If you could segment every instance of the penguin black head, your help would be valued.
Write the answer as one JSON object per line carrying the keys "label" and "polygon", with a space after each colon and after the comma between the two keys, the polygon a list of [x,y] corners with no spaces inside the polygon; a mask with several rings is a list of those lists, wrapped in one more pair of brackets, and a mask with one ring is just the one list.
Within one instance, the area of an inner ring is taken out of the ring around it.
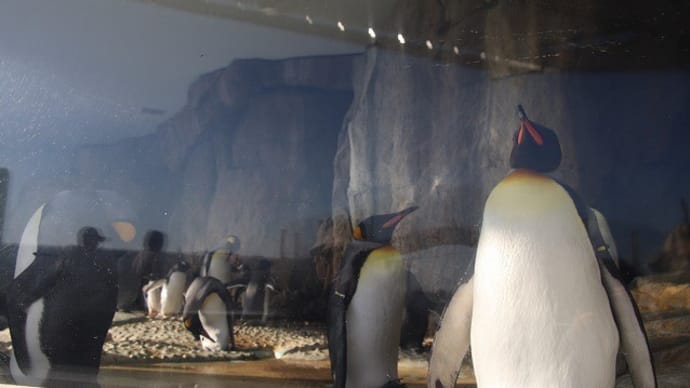
{"label": "penguin black head", "polygon": [[376,242],[386,244],[390,243],[394,231],[399,222],[406,216],[419,208],[417,206],[413,206],[399,212],[387,214],[371,216],[360,222],[353,231],[353,237],[357,240]]}
{"label": "penguin black head", "polygon": [[521,105],[518,105],[518,113],[521,123],[513,138],[513,146],[510,157],[510,166],[514,169],[527,169],[539,172],[546,173],[554,171],[560,164],[562,155],[559,141],[555,132],[547,128],[537,124],[532,123],[527,117]]}
{"label": "penguin black head", "polygon": [[203,326],[200,319],[198,314],[193,314],[183,318],[183,323],[186,329],[191,332],[195,340],[199,341],[201,336],[202,336],[215,343],[215,342],[209,335]]}
{"label": "penguin black head", "polygon": [[180,261],[176,263],[173,267],[176,271],[182,272],[186,272],[189,270],[190,266],[185,260],[180,260]]}

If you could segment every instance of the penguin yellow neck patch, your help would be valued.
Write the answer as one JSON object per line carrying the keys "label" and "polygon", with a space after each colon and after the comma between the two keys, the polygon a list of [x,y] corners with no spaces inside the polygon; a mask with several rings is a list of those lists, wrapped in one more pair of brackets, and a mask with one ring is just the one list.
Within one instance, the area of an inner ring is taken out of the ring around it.
{"label": "penguin yellow neck patch", "polygon": [[362,232],[360,227],[358,226],[354,228],[353,233],[353,238],[357,240],[362,240]]}
{"label": "penguin yellow neck patch", "polygon": [[503,179],[503,182],[508,183],[512,181],[528,179],[536,179],[546,181],[551,181],[552,179],[547,176],[531,170],[525,169],[517,169]]}

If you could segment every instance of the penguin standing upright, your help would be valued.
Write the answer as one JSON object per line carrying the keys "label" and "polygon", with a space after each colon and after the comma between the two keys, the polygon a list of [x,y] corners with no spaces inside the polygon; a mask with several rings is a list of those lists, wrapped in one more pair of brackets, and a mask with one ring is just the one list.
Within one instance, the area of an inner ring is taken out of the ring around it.
{"label": "penguin standing upright", "polygon": [[514,137],[510,163],[514,170],[493,189],[486,202],[474,266],[474,275],[458,288],[447,307],[433,344],[430,362],[428,387],[454,387],[464,355],[471,344],[475,375],[478,387],[613,387],[615,383],[616,356],[619,349],[624,354],[636,388],[656,386],[656,380],[644,329],[635,304],[623,283],[606,240],[598,229],[601,222],[592,210],[569,188],[544,175],[558,168],[561,158],[560,145],[555,132],[531,122],[518,106],[521,124]]}
{"label": "penguin standing upright", "polygon": [[344,254],[343,263],[330,297],[328,332],[329,350],[334,387],[339,388],[347,387],[360,388],[403,386],[399,383],[397,367],[400,332],[405,302],[405,271],[400,253],[390,245],[393,232],[400,221],[418,207],[411,207],[397,213],[372,216],[359,223],[353,231],[354,240],[348,246]]}
{"label": "penguin standing upright", "polygon": [[13,349],[10,370],[16,383],[31,385],[95,385],[104,341],[115,311],[117,296],[116,259],[135,235],[136,230],[131,223],[133,216],[126,201],[113,192],[81,190],[62,192],[37,210],[30,219],[22,235],[15,264],[15,277],[7,289],[7,310]]}
{"label": "penguin standing upright", "polygon": [[181,313],[182,308],[184,301],[184,297],[187,281],[187,272],[189,269],[189,265],[186,261],[181,260],[172,267],[167,274],[166,279],[161,292],[161,314],[165,317],[170,317]]}
{"label": "penguin standing upright", "polygon": [[159,316],[163,318],[171,317],[180,313],[184,302],[184,297],[187,281],[187,272],[189,269],[189,265],[186,261],[181,260],[172,267],[164,278],[155,280],[150,280],[142,289],[146,299],[147,309],[149,317],[154,318]]}
{"label": "penguin standing upright", "polygon": [[275,291],[275,286],[270,282],[271,268],[271,262],[264,258],[256,258],[252,260],[246,260],[244,266],[248,267],[247,278],[243,279],[246,283],[242,299],[242,320],[259,320],[265,323],[270,313],[270,301],[271,291]]}
{"label": "penguin standing upright", "polygon": [[147,314],[149,318],[155,318],[161,313],[162,297],[161,292],[162,288],[165,283],[166,279],[158,279],[156,280],[149,280],[147,284],[142,288],[142,290],[146,304]]}
{"label": "penguin standing upright", "polygon": [[235,348],[232,313],[234,309],[230,296],[224,285],[217,279],[213,277],[197,277],[190,285],[185,294],[185,302],[182,319],[185,328],[193,334],[196,340],[200,340],[202,348],[210,350],[230,350]]}
{"label": "penguin standing upright", "polygon": [[222,245],[204,254],[201,272],[201,276],[210,276],[220,280],[224,285],[231,281],[231,274],[233,266],[232,260],[232,256],[237,254],[240,248],[240,241],[238,237],[233,235],[229,235],[222,244]]}

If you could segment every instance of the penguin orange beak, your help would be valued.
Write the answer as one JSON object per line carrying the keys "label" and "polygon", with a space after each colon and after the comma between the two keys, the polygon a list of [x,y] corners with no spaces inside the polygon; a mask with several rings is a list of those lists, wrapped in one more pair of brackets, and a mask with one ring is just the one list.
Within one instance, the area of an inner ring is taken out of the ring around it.
{"label": "penguin orange beak", "polygon": [[384,223],[382,227],[383,229],[390,228],[395,226],[405,217],[409,214],[418,209],[418,207],[417,206],[413,206],[394,214],[391,218]]}
{"label": "penguin orange beak", "polygon": [[518,115],[521,121],[521,123],[517,139],[517,144],[522,144],[524,138],[524,134],[525,130],[528,132],[537,145],[543,145],[543,139],[541,135],[534,127],[528,118],[522,106],[518,104]]}
{"label": "penguin orange beak", "polygon": [[520,129],[518,136],[517,143],[521,145],[524,137],[525,128],[529,134],[535,142],[535,143],[539,145],[543,145],[543,139],[541,135],[533,126],[529,120],[525,119],[521,124]]}

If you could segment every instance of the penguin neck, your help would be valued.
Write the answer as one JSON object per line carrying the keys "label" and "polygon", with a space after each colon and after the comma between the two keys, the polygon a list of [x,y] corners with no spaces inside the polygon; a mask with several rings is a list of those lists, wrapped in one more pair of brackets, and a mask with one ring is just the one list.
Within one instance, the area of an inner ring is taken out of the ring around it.
{"label": "penguin neck", "polygon": [[526,168],[519,168],[513,170],[506,176],[505,180],[509,180],[531,178],[544,179],[553,180],[553,178],[548,175],[544,173],[538,172],[538,171]]}

